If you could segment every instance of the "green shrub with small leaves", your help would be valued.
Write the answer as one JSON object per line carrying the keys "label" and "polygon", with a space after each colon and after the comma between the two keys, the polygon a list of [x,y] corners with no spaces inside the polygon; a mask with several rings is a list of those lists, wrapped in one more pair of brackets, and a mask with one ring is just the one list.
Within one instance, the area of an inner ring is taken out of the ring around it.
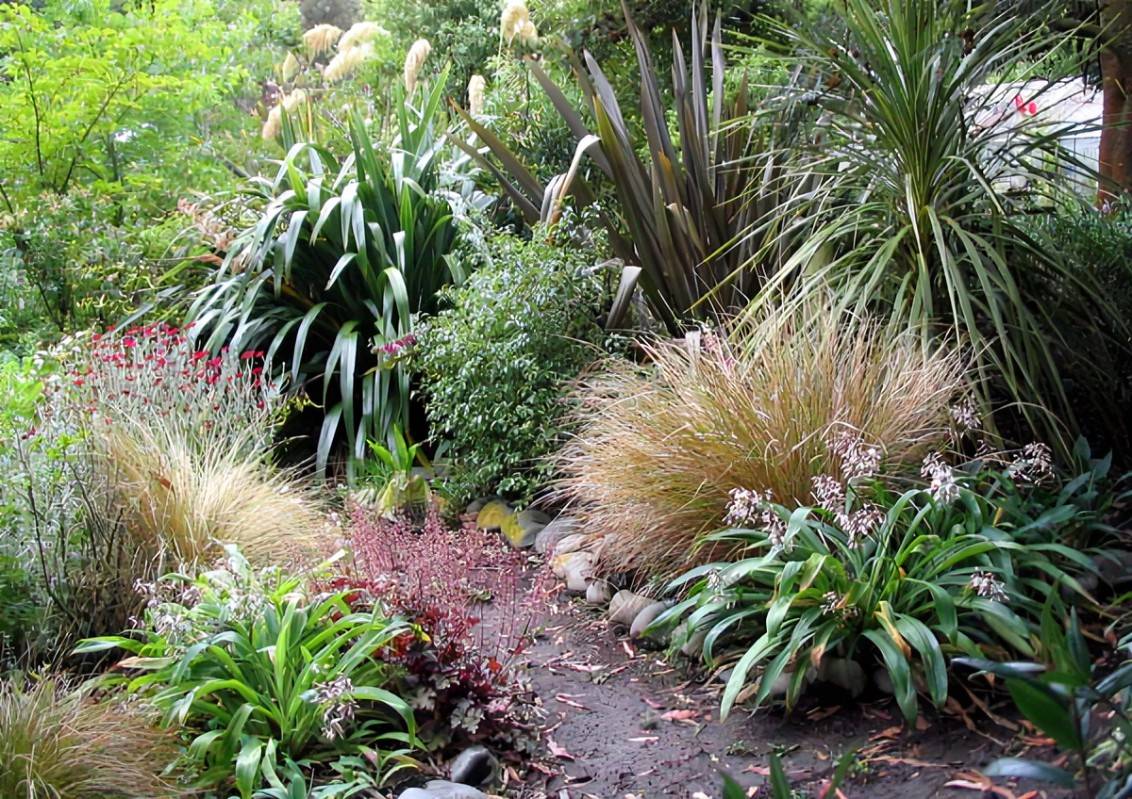
{"label": "green shrub with small leaves", "polygon": [[449,487],[457,497],[493,490],[525,501],[550,477],[550,466],[541,460],[560,442],[564,387],[595,357],[604,334],[600,325],[603,289],[593,249],[563,242],[556,245],[545,242],[546,231],[536,230],[532,241],[504,235],[489,241],[487,265],[474,273],[465,286],[447,293],[448,307],[426,323],[418,348],[419,365],[423,373],[428,417],[434,437],[449,442],[454,465]]}

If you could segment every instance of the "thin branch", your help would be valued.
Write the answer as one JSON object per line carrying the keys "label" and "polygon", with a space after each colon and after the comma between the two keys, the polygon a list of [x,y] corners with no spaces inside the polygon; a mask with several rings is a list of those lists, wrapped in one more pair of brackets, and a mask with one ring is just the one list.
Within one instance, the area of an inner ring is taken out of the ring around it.
{"label": "thin branch", "polygon": [[25,74],[29,89],[28,95],[33,109],[34,125],[34,138],[38,175],[43,178],[45,170],[41,139],[42,118],[37,100],[35,83],[26,57],[26,51],[18,28],[15,32],[21,55],[20,62]]}

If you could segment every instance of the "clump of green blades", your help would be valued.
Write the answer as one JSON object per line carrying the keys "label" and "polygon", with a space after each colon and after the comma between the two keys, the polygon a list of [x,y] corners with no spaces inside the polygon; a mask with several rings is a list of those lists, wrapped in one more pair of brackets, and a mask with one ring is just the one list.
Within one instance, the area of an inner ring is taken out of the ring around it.
{"label": "clump of green blades", "polygon": [[441,101],[445,78],[442,73],[414,108],[412,97],[396,102],[398,134],[389,148],[375,147],[357,113],[350,119],[351,154],[340,163],[326,148],[311,142],[292,143],[273,180],[257,180],[257,191],[267,202],[259,221],[242,235],[213,281],[196,298],[189,315],[207,335],[208,348],[266,349],[269,364],[284,365],[292,387],[308,386],[309,394],[326,409],[316,451],[319,470],[324,471],[333,448],[343,435],[352,458],[364,458],[367,439],[384,440],[395,424],[407,429],[410,377],[404,366],[384,356],[379,346],[410,334],[414,314],[433,312],[436,292],[446,284],[463,282],[459,267],[448,259],[458,234],[450,203],[438,193],[443,115]]}

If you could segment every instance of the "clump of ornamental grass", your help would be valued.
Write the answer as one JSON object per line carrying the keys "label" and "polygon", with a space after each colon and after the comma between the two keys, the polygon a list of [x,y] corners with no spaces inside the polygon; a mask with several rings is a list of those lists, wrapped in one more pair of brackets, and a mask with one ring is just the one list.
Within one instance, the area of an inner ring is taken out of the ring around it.
{"label": "clump of ornamental grass", "polygon": [[269,465],[273,435],[284,411],[281,392],[262,379],[261,352],[211,354],[195,349],[181,330],[163,325],[136,328],[119,336],[96,337],[87,367],[75,370],[67,401],[78,411],[95,470],[104,478],[108,511],[121,522],[138,551],[172,568],[193,565],[219,554],[218,543],[236,543],[253,564],[275,563],[312,548],[324,525],[318,507],[293,473]]}
{"label": "clump of ornamental grass", "polygon": [[170,430],[143,424],[125,423],[91,431],[109,479],[112,507],[118,510],[135,546],[168,566],[180,568],[202,564],[220,553],[220,543],[236,544],[251,562],[258,565],[296,561],[315,550],[326,525],[316,503],[294,474],[269,467],[260,461],[222,451],[197,452],[192,444]]}
{"label": "clump of ornamental grass", "polygon": [[175,734],[154,727],[140,704],[106,700],[96,702],[86,687],[71,688],[56,676],[29,681],[19,676],[0,681],[0,796],[10,799],[154,799],[183,795],[165,776],[166,770],[181,754]]}
{"label": "clump of ornamental grass", "polygon": [[814,476],[835,472],[913,474],[923,456],[946,438],[951,428],[950,405],[964,389],[965,359],[953,349],[925,344],[918,336],[881,327],[875,322],[811,307],[790,317],[771,311],[758,347],[741,347],[710,331],[691,333],[682,339],[644,343],[647,362],[644,367],[613,358],[576,388],[576,437],[554,458],[561,475],[556,491],[600,538],[600,559],[606,569],[661,576],[721,553],[696,544],[725,517],[732,489],[743,486],[785,504],[803,504],[810,500]]}

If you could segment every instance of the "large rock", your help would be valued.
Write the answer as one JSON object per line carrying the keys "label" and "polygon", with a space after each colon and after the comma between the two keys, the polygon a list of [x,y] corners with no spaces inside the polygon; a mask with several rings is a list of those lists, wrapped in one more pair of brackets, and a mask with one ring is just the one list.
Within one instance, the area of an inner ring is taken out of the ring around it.
{"label": "large rock", "polygon": [[702,627],[689,634],[687,621],[680,623],[673,632],[672,641],[680,644],[680,651],[682,655],[694,659],[701,658],[703,654],[703,647],[707,634],[707,629]]}
{"label": "large rock", "polygon": [[489,497],[483,497],[475,499],[466,506],[465,511],[466,513],[477,514],[490,502],[498,500],[500,498],[493,496]]}
{"label": "large rock", "polygon": [[493,499],[484,504],[478,512],[476,522],[477,528],[487,530],[501,530],[504,524],[514,516],[514,511],[508,503],[500,499]]}
{"label": "large rock", "polygon": [[836,657],[828,657],[823,659],[817,675],[820,680],[832,684],[845,691],[853,698],[860,696],[865,690],[868,680],[867,676],[861,665],[852,659]]}
{"label": "large rock", "polygon": [[627,590],[620,590],[611,599],[608,612],[612,622],[626,626],[631,626],[638,613],[646,607],[654,602],[653,598],[646,597]]}
{"label": "large rock", "polygon": [[560,516],[546,524],[536,537],[534,547],[537,552],[544,555],[557,550],[557,544],[564,538],[576,532],[578,528],[578,523],[576,519],[566,516]]}
{"label": "large rock", "polygon": [[487,799],[486,794],[475,788],[467,785],[441,780],[434,780],[429,782],[422,788],[410,788],[404,791],[399,795],[399,799]]}
{"label": "large rock", "polygon": [[608,582],[604,580],[593,580],[586,589],[586,599],[587,603],[595,605],[603,605],[608,604],[611,598],[612,591]]}
{"label": "large rock", "polygon": [[568,558],[563,570],[563,577],[566,582],[567,590],[572,593],[583,594],[587,591],[589,584],[593,577],[594,556],[587,552],[568,553]]}
{"label": "large rock", "polygon": [[512,547],[519,549],[531,547],[535,543],[537,536],[551,519],[548,515],[540,511],[532,509],[526,509],[515,514],[503,523],[501,530],[505,537]]}
{"label": "large rock", "polygon": [[396,799],[487,799],[487,793],[471,787],[471,785],[463,785],[457,782],[449,782],[445,780],[433,780],[424,784],[424,788],[411,788],[401,792],[401,796]]}
{"label": "large rock", "polygon": [[656,601],[642,608],[634,618],[630,627],[630,638],[637,639],[644,637],[646,630],[658,616],[667,609],[667,605],[661,601]]}
{"label": "large rock", "polygon": [[577,562],[588,562],[592,568],[594,561],[594,556],[588,552],[567,552],[569,553],[556,554],[550,559],[549,563],[551,570],[555,576],[561,579],[565,579],[570,564]]}
{"label": "large rock", "polygon": [[463,750],[451,763],[449,769],[449,776],[453,782],[468,785],[484,785],[492,780],[498,767],[498,762],[492,753],[485,747],[481,745],[476,745]]}
{"label": "large rock", "polygon": [[560,555],[581,550],[589,543],[589,536],[581,533],[573,533],[563,537],[558,540],[553,549],[554,555]]}

